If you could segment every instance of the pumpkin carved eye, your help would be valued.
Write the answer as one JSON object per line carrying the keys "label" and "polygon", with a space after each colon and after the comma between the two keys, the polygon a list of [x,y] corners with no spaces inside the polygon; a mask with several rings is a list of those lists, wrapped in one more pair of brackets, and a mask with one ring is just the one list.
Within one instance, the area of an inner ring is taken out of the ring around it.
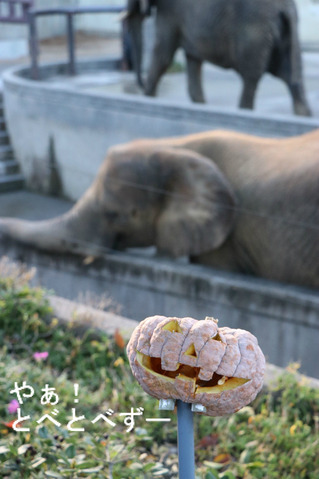
{"label": "pumpkin carved eye", "polygon": [[247,331],[227,328],[218,328],[217,321],[212,318],[208,318],[204,321],[198,321],[192,318],[166,318],[162,316],[154,316],[141,322],[133,334],[127,349],[128,355],[133,373],[144,389],[154,397],[166,399],[180,399],[186,402],[203,404],[207,409],[207,414],[214,415],[223,415],[236,411],[253,400],[257,393],[261,389],[265,365],[264,357],[258,345],[256,338]]}

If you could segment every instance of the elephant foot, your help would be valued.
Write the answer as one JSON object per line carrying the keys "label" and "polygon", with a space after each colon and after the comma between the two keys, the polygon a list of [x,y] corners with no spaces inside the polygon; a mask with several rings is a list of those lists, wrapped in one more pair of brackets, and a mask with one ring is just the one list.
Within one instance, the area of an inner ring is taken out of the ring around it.
{"label": "elephant foot", "polygon": [[304,116],[309,117],[313,116],[310,108],[307,104],[301,103],[299,103],[294,106],[294,113],[299,116]]}
{"label": "elephant foot", "polygon": [[303,116],[312,116],[312,113],[305,96],[303,85],[299,83],[289,85],[290,91],[292,96],[294,112],[296,115]]}
{"label": "elephant foot", "polygon": [[151,87],[146,84],[145,86],[144,84],[144,94],[147,96],[151,97],[155,97],[156,95],[156,89],[157,88]]}
{"label": "elephant foot", "polygon": [[253,103],[244,101],[240,101],[239,106],[240,109],[244,109],[253,110]]}
{"label": "elephant foot", "polygon": [[145,86],[144,82],[142,78],[139,78],[137,82],[137,83],[140,89],[141,88],[143,90],[145,90]]}
{"label": "elephant foot", "polygon": [[197,98],[192,98],[192,101],[195,103],[206,103],[205,99],[203,98],[205,97],[201,97]]}

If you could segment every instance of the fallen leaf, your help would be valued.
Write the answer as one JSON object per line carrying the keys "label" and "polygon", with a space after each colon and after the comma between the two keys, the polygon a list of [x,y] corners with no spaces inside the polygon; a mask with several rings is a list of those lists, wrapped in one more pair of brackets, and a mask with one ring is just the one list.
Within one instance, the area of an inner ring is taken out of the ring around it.
{"label": "fallen leaf", "polygon": [[86,256],[83,261],[83,264],[87,265],[91,264],[95,261],[96,257],[92,255],[88,255],[90,256]]}
{"label": "fallen leaf", "polygon": [[[4,424],[7,428],[12,429],[13,429],[13,424],[14,424],[16,420],[15,419],[9,422],[2,422],[2,424]],[[18,428],[23,426],[19,426],[20,423],[17,423],[16,426]]]}
{"label": "fallen leaf", "polygon": [[122,357],[119,357],[115,360],[114,365],[116,367],[124,364],[124,361]]}
{"label": "fallen leaf", "polygon": [[298,425],[294,424],[290,427],[290,435],[293,435],[291,436],[295,435],[295,433],[297,426]]}
{"label": "fallen leaf", "polygon": [[220,464],[228,464],[230,463],[232,458],[231,457],[229,454],[225,453],[221,454],[218,454],[218,455],[214,457],[213,461]]}
{"label": "fallen leaf", "polygon": [[114,335],[114,339],[116,344],[119,348],[124,349],[125,347],[125,342],[123,337],[118,328],[115,331]]}
{"label": "fallen leaf", "polygon": [[37,467],[47,461],[46,460],[46,459],[42,457],[39,458],[34,460],[31,464],[31,468],[33,469]]}
{"label": "fallen leaf", "polygon": [[30,448],[31,444],[22,444],[18,449],[17,451],[19,456],[20,455],[25,454],[26,451]]}
{"label": "fallen leaf", "polygon": [[209,446],[214,446],[218,444],[218,434],[212,434],[202,438],[196,446],[196,449],[201,449],[205,448]]}

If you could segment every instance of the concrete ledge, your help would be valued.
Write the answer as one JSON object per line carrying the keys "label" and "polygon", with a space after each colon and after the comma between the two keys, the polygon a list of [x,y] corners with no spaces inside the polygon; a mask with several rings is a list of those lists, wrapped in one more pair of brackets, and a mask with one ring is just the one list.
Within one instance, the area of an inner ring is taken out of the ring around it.
{"label": "concrete ledge", "polygon": [[24,246],[16,246],[2,242],[0,246],[0,254],[5,254],[15,261],[19,260],[37,268],[36,283],[55,290],[56,294],[71,299],[77,298],[80,292],[92,291],[98,295],[107,292],[115,302],[123,306],[122,315],[139,321],[148,316],[159,314],[167,316],[191,316],[200,320],[207,316],[213,316],[219,319],[221,325],[225,324],[231,327],[247,329],[257,336],[268,361],[284,368],[291,362],[301,362],[301,372],[310,376],[319,377],[319,299],[318,292],[255,278],[222,272],[202,266],[186,264],[131,253],[122,253],[106,255],[90,264],[84,264],[83,259],[75,256],[50,254],[33,250]]}
{"label": "concrete ledge", "polygon": [[[27,186],[41,192],[49,192],[52,185],[52,177],[57,180],[60,187],[60,194],[76,201],[91,184],[102,162],[109,147],[138,138],[155,138],[193,133],[219,128],[230,129],[265,136],[281,137],[298,135],[319,128],[319,120],[289,116],[263,116],[254,112],[215,109],[209,105],[187,104],[176,104],[157,98],[138,97],[133,95],[124,94],[118,95],[84,91],[79,88],[72,88],[61,81],[58,86],[49,80],[53,75],[66,75],[66,65],[62,62],[41,67],[41,77],[47,81],[30,81],[30,71],[27,67],[7,70],[3,76],[6,119],[16,158],[19,162],[26,180]],[[78,71],[118,71],[119,59],[109,59],[102,61],[78,62]]]}
{"label": "concrete ledge", "polygon": [[118,329],[126,340],[128,340],[133,330],[138,324],[138,322],[110,312],[103,311],[57,296],[48,296],[49,302],[53,310],[53,314],[61,321],[66,324],[73,323],[78,329],[86,329],[91,328],[102,331],[111,336],[114,335],[115,331]]}
{"label": "concrete ledge", "polygon": [[[33,83],[40,83],[53,77],[60,76],[69,77],[68,67],[69,69],[68,63],[48,63],[39,65],[39,72],[40,78],[38,82],[31,79],[31,72],[30,67],[14,67],[7,72],[11,72],[22,79],[31,81]],[[93,58],[86,60],[84,59],[80,61],[76,62],[76,70],[77,74],[80,74],[94,72],[120,71],[122,60],[116,57],[111,57],[103,60],[99,58]],[[52,89],[52,84],[47,86]]]}
{"label": "concrete ledge", "polygon": [[[111,336],[114,335],[115,330],[118,329],[126,340],[128,341],[133,331],[139,322],[111,313],[101,311],[57,296],[53,296],[48,298],[53,309],[53,314],[63,323],[67,325],[71,322],[83,330],[90,328],[102,331]],[[276,381],[277,378],[285,372],[285,370],[267,362],[265,377],[265,384],[269,385]],[[303,380],[304,383],[310,387],[319,388],[319,380],[314,378],[309,377],[298,374],[298,380]]]}

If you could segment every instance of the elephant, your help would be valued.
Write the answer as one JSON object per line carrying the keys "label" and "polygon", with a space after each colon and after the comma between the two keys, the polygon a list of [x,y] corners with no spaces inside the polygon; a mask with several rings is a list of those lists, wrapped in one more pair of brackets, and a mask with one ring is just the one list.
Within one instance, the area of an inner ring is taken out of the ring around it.
{"label": "elephant", "polygon": [[263,138],[237,132],[218,130],[177,137],[157,139],[142,139],[111,147],[94,182],[68,213],[56,218],[36,222],[9,218],[0,218],[0,237],[21,242],[44,250],[100,256],[106,251],[123,250],[132,247],[156,246],[158,253],[175,258],[188,256],[192,262],[223,270],[315,288],[319,287],[319,129],[302,135],[286,138]]}
{"label": "elephant", "polygon": [[[158,82],[172,61],[176,50],[180,47],[185,51],[187,67],[188,90],[191,101],[204,103],[204,96],[201,83],[201,67],[204,60],[223,68],[232,68],[239,74],[243,82],[243,87],[239,104],[241,108],[253,109],[256,89],[263,74],[267,72],[284,81],[289,89],[292,98],[294,113],[298,115],[311,116],[311,111],[306,99],[303,82],[301,53],[297,29],[297,12],[293,0],[152,0],[127,0],[126,22],[132,39],[132,55],[138,82],[147,96],[155,96]],[[146,16],[150,14],[152,6],[156,7],[156,21],[155,44],[149,69],[144,82],[141,71],[142,57],[142,24]]]}

